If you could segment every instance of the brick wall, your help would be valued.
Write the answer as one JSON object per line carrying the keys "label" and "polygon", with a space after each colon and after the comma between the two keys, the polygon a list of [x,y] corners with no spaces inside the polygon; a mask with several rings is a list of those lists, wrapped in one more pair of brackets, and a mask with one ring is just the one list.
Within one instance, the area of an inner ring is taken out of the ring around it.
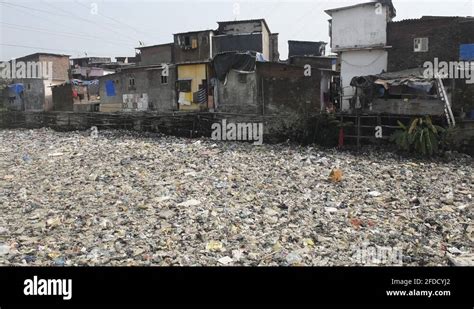
{"label": "brick wall", "polygon": [[[392,47],[388,49],[388,71],[397,71],[411,68],[422,67],[425,61],[433,61],[436,56],[441,61],[455,61],[459,59],[459,45],[465,43],[474,43],[474,20],[470,21],[464,18],[449,17],[443,18],[425,18],[388,23],[387,32],[387,36],[388,40],[387,45]],[[428,37],[429,41],[429,48],[428,52],[414,52],[414,38]]]}
{"label": "brick wall", "polygon": [[53,78],[54,80],[58,80],[65,81],[69,79],[68,77],[70,65],[68,56],[52,56],[42,55],[39,57],[39,61],[44,61],[48,62],[51,61],[53,65]]}

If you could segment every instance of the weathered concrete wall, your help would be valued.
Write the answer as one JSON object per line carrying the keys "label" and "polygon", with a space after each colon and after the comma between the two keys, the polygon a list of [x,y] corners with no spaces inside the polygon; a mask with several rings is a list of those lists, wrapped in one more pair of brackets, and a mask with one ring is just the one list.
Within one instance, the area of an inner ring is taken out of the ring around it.
{"label": "weathered concrete wall", "polygon": [[289,50],[288,55],[289,58],[295,56],[324,56],[325,47],[326,43],[324,42],[297,41],[290,40],[288,43]]}
{"label": "weathered concrete wall", "polygon": [[241,21],[220,23],[219,24],[218,32],[221,34],[239,34],[257,32],[262,32],[264,27],[262,21],[258,20],[251,20],[253,21],[239,22]]}
{"label": "weathered concrete wall", "polygon": [[[176,79],[176,70],[174,66],[169,66],[169,75],[167,79],[167,83],[162,83],[161,75],[163,69],[155,68],[139,68],[123,71],[100,78],[100,99],[101,105],[100,110],[104,112],[127,111],[133,111],[144,110],[168,112],[176,109],[176,100],[174,86]],[[106,90],[106,80],[113,80],[115,87],[115,96],[108,96]],[[130,85],[133,78],[134,84]],[[128,105],[127,102],[131,102],[131,106]]]}
{"label": "weathered concrete wall", "polygon": [[332,12],[332,28],[331,47],[333,52],[349,48],[358,48],[372,46],[385,46],[387,40],[386,36],[387,22],[387,16],[388,10],[386,6],[381,7],[380,15],[378,13],[375,1],[373,4],[366,5],[338,11]]}
{"label": "weathered concrete wall", "polygon": [[29,78],[27,79],[15,79],[13,83],[21,83],[24,85],[23,102],[24,107],[26,111],[41,111],[48,110],[44,108],[47,103],[45,99],[47,94],[46,93],[47,88],[44,82],[49,82],[41,79],[35,79]]}
{"label": "weathered concrete wall", "polygon": [[315,57],[309,56],[311,57],[299,56],[294,56],[290,58],[289,59],[289,64],[295,65],[298,66],[303,67],[307,64],[311,65],[312,68],[316,68],[331,69],[333,60],[336,60],[336,58],[324,57]]}
{"label": "weathered concrete wall", "polygon": [[265,59],[269,60],[271,59],[270,48],[270,38],[271,34],[267,28],[266,27],[262,27],[262,54],[264,55]]}
{"label": "weathered concrete wall", "polygon": [[257,83],[257,75],[255,72],[249,73],[240,73],[235,70],[231,70],[227,76],[227,82],[218,81],[217,90],[218,88],[218,102],[216,108],[217,111],[241,114],[261,114],[261,110],[259,110]]}
{"label": "weathered concrete wall", "polygon": [[[248,20],[250,21],[245,21],[227,22],[219,23],[218,33],[221,35],[239,35],[254,34],[261,33],[261,47],[256,50],[254,44],[247,41],[242,41],[239,49],[233,49],[236,50],[251,50],[261,52],[267,60],[272,60],[276,58],[277,49],[273,49],[273,53],[270,52],[272,51],[271,44],[271,33],[262,20]],[[248,48],[245,43],[249,44]]]}
{"label": "weathered concrete wall", "polygon": [[172,42],[171,44],[166,44],[147,47],[141,48],[140,60],[139,65],[154,65],[166,63],[174,63],[173,55],[173,51],[174,47]]}
{"label": "weathered concrete wall", "polygon": [[278,46],[279,39],[279,34],[277,33],[272,33],[270,37],[270,58],[269,60],[273,62],[278,62],[279,60],[279,55],[280,57]]}
{"label": "weathered concrete wall", "polygon": [[[176,34],[174,36],[174,57],[175,63],[207,61],[211,59],[212,55],[211,45],[212,35],[212,31],[204,31],[200,32],[192,32]],[[197,40],[197,47],[195,48],[189,47],[185,47],[183,42],[185,42],[187,36],[189,39],[189,43],[192,44],[192,40],[195,39]]]}
{"label": "weathered concrete wall", "polygon": [[355,92],[354,88],[349,84],[354,76],[359,76],[379,74],[387,70],[387,52],[384,50],[363,50],[357,51],[352,51],[341,52],[341,78],[343,97],[341,107],[342,111],[348,111],[350,108],[350,101]]}
{"label": "weathered concrete wall", "polygon": [[50,61],[52,62],[53,72],[52,79],[55,80],[59,81],[63,81],[63,82],[69,79],[69,69],[70,65],[68,56],[64,56],[60,57],[54,56],[42,55],[39,57],[39,61],[44,61],[48,62]]}
{"label": "weathered concrete wall", "polygon": [[291,115],[308,115],[312,113],[318,113],[320,109],[320,87],[321,75],[319,70],[315,69],[311,69],[311,76],[304,76],[304,68],[288,65],[276,63],[257,63],[257,71],[259,91],[258,91],[263,115],[280,115],[284,114]]}
{"label": "weathered concrete wall", "polygon": [[231,35],[217,35],[213,37],[213,55],[223,52],[234,51],[246,52],[247,51],[263,52],[263,48],[262,41],[263,43],[262,33],[255,33],[251,34]]}
{"label": "weathered concrete wall", "polygon": [[56,111],[73,111],[73,99],[72,88],[71,84],[64,84],[52,88],[53,102],[53,109]]}
{"label": "weathered concrete wall", "polygon": [[320,108],[320,86],[321,74],[319,70],[315,69],[311,71],[311,76],[304,76],[304,67],[292,66],[284,64],[265,62],[266,63],[258,62],[256,72],[248,73],[233,70],[228,73],[226,81],[222,82],[218,82],[218,95],[217,112],[223,112],[241,114],[274,115],[301,115],[319,112]]}
{"label": "weathered concrete wall", "polygon": [[52,62],[52,76],[50,70],[48,65],[48,73],[51,79],[59,81],[64,81],[68,80],[69,76],[69,69],[70,65],[69,60],[69,56],[63,55],[59,55],[43,53],[36,53],[38,54],[27,55],[29,56],[21,57],[16,59],[17,62],[21,61],[26,62],[34,61],[35,62]]}

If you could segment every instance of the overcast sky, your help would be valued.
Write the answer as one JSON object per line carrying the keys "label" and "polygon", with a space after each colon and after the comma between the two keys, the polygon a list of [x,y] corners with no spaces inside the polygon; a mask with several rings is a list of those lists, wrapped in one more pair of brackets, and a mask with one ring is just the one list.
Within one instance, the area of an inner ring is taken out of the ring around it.
{"label": "overcast sky", "polygon": [[[140,40],[149,45],[173,42],[172,34],[182,32],[217,28],[217,21],[265,18],[272,32],[279,32],[279,50],[281,59],[286,59],[288,50],[287,40],[329,41],[327,21],[329,17],[323,10],[369,1],[345,0],[258,0],[242,1],[220,0],[208,1],[194,0],[178,1],[142,0],[0,0],[0,60],[7,60],[36,52],[64,53],[74,57],[87,56],[133,56]],[[455,16],[472,16],[474,12],[474,0],[393,0],[397,13],[395,20],[420,17],[424,15]]]}

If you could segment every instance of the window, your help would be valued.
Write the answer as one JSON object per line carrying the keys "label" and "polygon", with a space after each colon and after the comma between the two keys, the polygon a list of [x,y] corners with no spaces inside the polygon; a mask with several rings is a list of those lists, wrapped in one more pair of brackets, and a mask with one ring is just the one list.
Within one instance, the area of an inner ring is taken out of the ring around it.
{"label": "window", "polygon": [[129,84],[128,89],[131,90],[136,90],[135,83],[135,78],[133,77],[129,77]]}
{"label": "window", "polygon": [[247,81],[247,74],[239,73],[238,76],[238,81],[241,83],[246,83]]}
{"label": "window", "polygon": [[186,50],[191,49],[196,49],[198,46],[198,40],[196,36],[195,36],[186,35],[181,38],[179,38],[179,42],[182,42],[182,48]]}
{"label": "window", "polygon": [[31,89],[31,85],[29,82],[27,85],[27,89],[30,90]]}
{"label": "window", "polygon": [[177,90],[180,92],[191,92],[191,80],[180,80],[176,82],[177,84]]}
{"label": "window", "polygon": [[415,38],[414,41],[414,52],[427,52],[428,50],[428,42],[429,44],[428,38],[424,37],[426,38]]}
{"label": "window", "polygon": [[168,76],[161,75],[161,84],[168,84]]}

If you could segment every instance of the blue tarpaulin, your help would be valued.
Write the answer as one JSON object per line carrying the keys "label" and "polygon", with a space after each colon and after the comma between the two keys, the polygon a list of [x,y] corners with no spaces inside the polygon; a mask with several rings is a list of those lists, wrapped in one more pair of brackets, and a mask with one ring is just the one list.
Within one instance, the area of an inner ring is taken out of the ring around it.
{"label": "blue tarpaulin", "polygon": [[460,60],[467,61],[473,61],[474,59],[474,44],[461,44],[460,47]]}
{"label": "blue tarpaulin", "polygon": [[19,94],[23,92],[24,90],[24,85],[21,83],[16,83],[18,84],[14,84],[8,85],[9,91],[15,93],[15,94]]}
{"label": "blue tarpaulin", "polygon": [[106,92],[107,96],[115,96],[115,88],[113,80],[107,80],[105,85],[106,89]]}

